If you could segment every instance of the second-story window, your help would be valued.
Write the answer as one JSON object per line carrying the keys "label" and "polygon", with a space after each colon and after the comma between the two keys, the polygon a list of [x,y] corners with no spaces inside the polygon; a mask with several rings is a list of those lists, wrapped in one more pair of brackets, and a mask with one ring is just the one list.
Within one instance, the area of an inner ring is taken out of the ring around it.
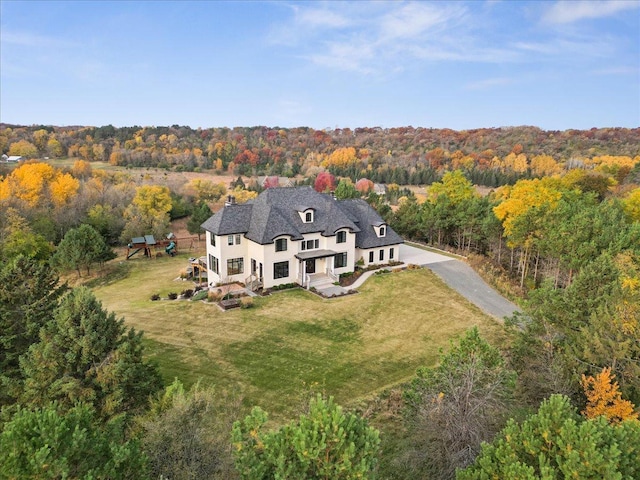
{"label": "second-story window", "polygon": [[301,249],[302,251],[307,250],[311,250],[320,248],[319,247],[319,240],[317,239],[313,239],[311,240],[303,240],[301,243]]}
{"label": "second-story window", "polygon": [[306,212],[305,217],[305,222],[307,223],[311,223],[313,220],[313,213],[311,212]]}
{"label": "second-story window", "polygon": [[276,252],[286,251],[287,249],[287,241],[286,237],[281,239],[277,239],[275,242],[275,248]]}
{"label": "second-story window", "polygon": [[336,237],[336,243],[345,243],[346,241],[346,231],[338,231]]}

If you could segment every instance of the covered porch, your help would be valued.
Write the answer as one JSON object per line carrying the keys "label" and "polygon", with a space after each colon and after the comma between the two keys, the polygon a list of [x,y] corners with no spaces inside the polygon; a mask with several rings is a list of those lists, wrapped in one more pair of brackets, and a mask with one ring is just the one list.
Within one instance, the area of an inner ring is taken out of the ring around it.
{"label": "covered porch", "polygon": [[301,252],[295,255],[297,262],[297,275],[296,280],[302,287],[307,288],[322,286],[336,282],[340,279],[334,272],[334,257],[339,253],[331,250],[314,250],[310,251]]}

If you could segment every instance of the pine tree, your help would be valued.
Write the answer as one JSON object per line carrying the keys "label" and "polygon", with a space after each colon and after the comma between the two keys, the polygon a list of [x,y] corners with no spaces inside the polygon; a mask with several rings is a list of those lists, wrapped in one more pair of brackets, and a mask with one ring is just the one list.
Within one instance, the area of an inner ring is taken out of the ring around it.
{"label": "pine tree", "polygon": [[64,478],[85,479],[112,478],[137,480],[148,478],[146,471],[146,460],[136,440],[125,440],[125,428],[121,419],[100,425],[93,409],[87,405],[79,404],[74,406],[64,414],[59,413],[57,403],[52,403],[32,411],[20,407],[0,433],[0,478],[8,478],[59,479]]}
{"label": "pine tree", "polygon": [[39,331],[52,317],[59,298],[67,287],[59,285],[59,278],[49,266],[27,257],[19,256],[0,268],[0,405],[12,403],[22,388],[23,375],[20,369],[20,357],[26,353],[31,345],[39,340]]}
{"label": "pine tree", "polygon": [[267,414],[258,407],[254,407],[250,415],[245,418],[243,422],[236,422],[233,427],[232,437],[235,448],[236,467],[242,479],[254,480],[278,478],[331,479],[338,480],[370,478],[377,463],[377,455],[380,442],[378,430],[368,426],[367,421],[356,415],[344,412],[331,398],[324,400],[320,395],[310,402],[309,413],[275,431],[265,432],[263,428],[267,420]]}
{"label": "pine tree", "polygon": [[25,379],[24,390],[19,400],[26,405],[41,406],[55,399],[63,407],[70,408],[77,400],[93,404],[99,416],[109,418],[122,413],[134,413],[145,408],[149,397],[161,387],[161,379],[156,367],[143,360],[142,334],[125,328],[122,320],[116,320],[115,314],[107,312],[87,288],[79,288],[73,290],[63,299],[54,316],[41,330],[39,342],[31,346],[28,353],[20,360]]}

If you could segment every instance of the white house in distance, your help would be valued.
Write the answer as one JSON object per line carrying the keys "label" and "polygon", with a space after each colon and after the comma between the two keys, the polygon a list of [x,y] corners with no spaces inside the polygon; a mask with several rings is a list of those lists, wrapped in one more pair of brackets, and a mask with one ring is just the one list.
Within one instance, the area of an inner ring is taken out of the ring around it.
{"label": "white house in distance", "polygon": [[211,285],[239,281],[254,289],[260,286],[270,288],[280,284],[297,283],[305,287],[338,279],[339,274],[354,271],[356,261],[365,266],[399,261],[401,237],[386,224],[373,208],[362,199],[336,200],[332,195],[319,193],[310,187],[270,188],[261,193],[257,198],[244,204],[238,204],[230,197],[224,207],[201,225],[206,230],[208,278]]}

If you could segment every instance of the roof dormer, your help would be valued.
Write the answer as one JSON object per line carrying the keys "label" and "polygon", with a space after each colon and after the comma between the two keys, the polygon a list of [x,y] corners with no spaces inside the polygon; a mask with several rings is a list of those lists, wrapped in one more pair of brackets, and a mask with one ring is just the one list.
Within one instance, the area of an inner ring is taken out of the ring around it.
{"label": "roof dormer", "polygon": [[313,208],[309,207],[298,207],[297,210],[303,223],[307,224],[310,223],[314,223],[315,211]]}
{"label": "roof dormer", "polygon": [[374,230],[377,236],[377,237],[382,238],[386,236],[387,229],[387,225],[385,223],[381,222],[373,225]]}

